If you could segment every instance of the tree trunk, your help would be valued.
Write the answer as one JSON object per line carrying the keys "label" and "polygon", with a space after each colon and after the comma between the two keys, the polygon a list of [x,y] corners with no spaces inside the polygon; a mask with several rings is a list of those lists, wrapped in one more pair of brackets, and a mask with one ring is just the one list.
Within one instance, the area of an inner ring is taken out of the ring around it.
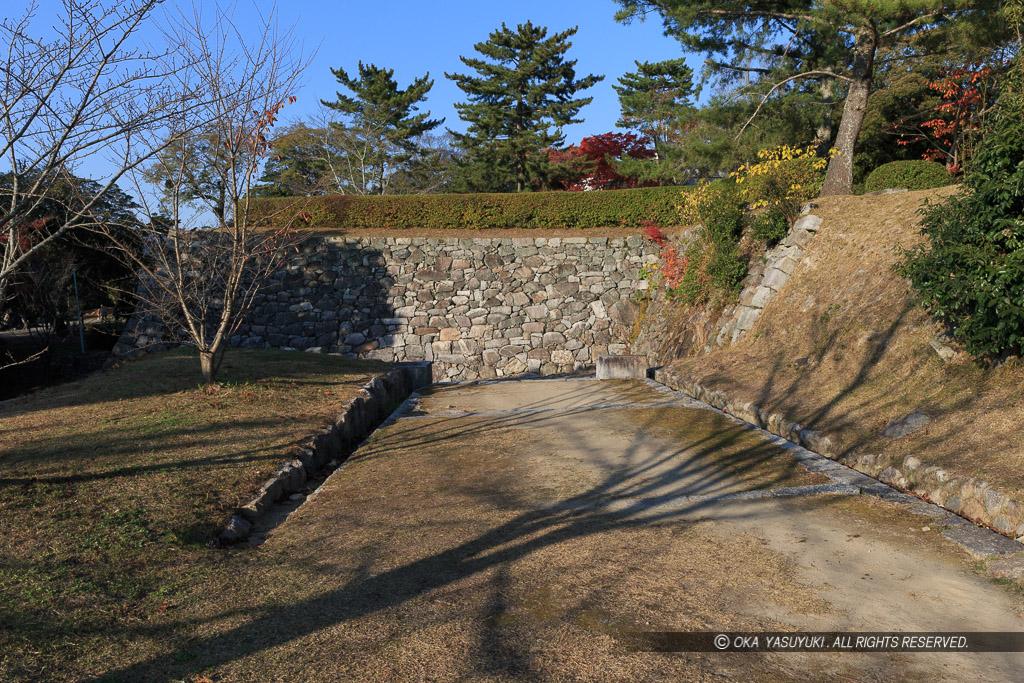
{"label": "tree trunk", "polygon": [[211,384],[215,383],[217,374],[221,365],[224,355],[225,348],[219,345],[213,350],[199,352],[203,384]]}
{"label": "tree trunk", "polygon": [[821,158],[826,158],[832,142],[833,124],[833,113],[835,104],[834,95],[835,83],[830,79],[825,79],[819,85],[819,92],[822,98],[824,112],[817,128],[815,137],[816,155]]}
{"label": "tree trunk", "polygon": [[856,142],[862,127],[873,78],[873,64],[878,42],[877,31],[873,25],[857,31],[852,71],[852,77],[842,116],[833,149],[839,153],[830,160],[820,196],[846,195],[852,194],[853,158]]}

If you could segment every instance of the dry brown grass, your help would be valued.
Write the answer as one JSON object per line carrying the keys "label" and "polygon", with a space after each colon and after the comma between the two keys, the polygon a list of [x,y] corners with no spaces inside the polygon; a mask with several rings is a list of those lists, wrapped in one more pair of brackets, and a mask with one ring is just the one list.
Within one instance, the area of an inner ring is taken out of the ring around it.
{"label": "dry brown grass", "polygon": [[[938,465],[960,475],[975,476],[1024,494],[1024,434],[1019,430],[1024,414],[1019,388],[1024,380],[1024,363],[1014,362],[995,369],[983,369],[964,356],[946,365],[928,345],[938,331],[926,313],[912,303],[909,285],[891,270],[900,257],[896,247],[918,243],[918,211],[926,200],[937,201],[954,190],[944,189],[875,197],[837,197],[818,201],[824,223],[788,284],[771,302],[746,338],[732,347],[676,364],[682,371],[741,400],[752,401],[840,439],[844,453],[916,454],[927,463]],[[894,442],[880,436],[887,423],[915,410],[934,418],[925,430]],[[797,359],[807,359],[804,368],[796,364]]]}
{"label": "dry brown grass", "polygon": [[[743,616],[738,604],[754,595],[785,612],[816,613],[828,608],[800,587],[793,564],[750,537],[716,534],[712,522],[688,522],[679,513],[662,523],[596,509],[572,513],[544,507],[549,503],[581,496],[598,485],[592,476],[573,478],[550,463],[558,457],[558,439],[515,421],[498,426],[463,419],[402,421],[382,431],[289,520],[252,566],[273,593],[262,599],[276,609],[245,613],[228,634],[225,622],[199,646],[184,646],[215,680],[254,680],[271,674],[283,680],[639,680],[657,678],[680,680],[790,678],[761,656],[659,655],[626,652],[612,635],[622,629],[790,629],[776,620]],[[717,439],[715,419],[690,428],[690,437]],[[224,613],[238,596],[234,591],[219,608]],[[605,427],[627,425],[604,417]],[[159,660],[165,667],[174,662],[170,653]],[[734,445],[751,445],[741,434]]]}
{"label": "dry brown grass", "polygon": [[3,678],[47,679],[69,677],[68,671],[100,670],[119,635],[191,603],[207,602],[232,576],[220,569],[225,554],[208,546],[233,509],[251,496],[261,479],[269,474],[298,440],[334,420],[341,402],[386,365],[289,352],[232,350],[225,359],[220,387],[198,388],[198,359],[183,351],[160,354],[84,379],[0,405],[0,670]]}
{"label": "dry brown grass", "polygon": [[[759,655],[656,655],[626,652],[613,636],[621,629],[789,629],[775,619],[749,615],[748,601],[789,614],[819,613],[828,607],[800,586],[793,563],[748,536],[717,534],[714,522],[686,521],[680,511],[661,522],[598,508],[570,511],[547,507],[560,500],[583,500],[603,483],[602,472],[558,461],[568,431],[538,424],[536,417],[403,420],[381,431],[265,544],[253,551],[219,551],[177,539],[169,532],[180,516],[218,517],[194,497],[205,477],[223,477],[226,466],[204,472],[186,489],[182,470],[124,472],[104,483],[4,483],[0,674],[5,680],[183,680],[192,681],[311,680],[716,679],[789,679],[800,676]],[[711,413],[649,408],[614,417],[597,410],[569,416],[581,433],[627,433],[665,444],[631,465],[638,473],[617,483],[627,489],[661,473],[667,483],[680,475],[660,458],[676,452],[676,438],[703,445],[674,458],[696,467],[691,480],[705,486],[718,475],[750,486],[818,481],[819,475],[802,475],[756,436]],[[122,402],[101,395],[94,377],[91,393],[43,394],[2,419],[5,430],[47,411],[92,436],[82,425],[107,414],[126,429],[134,406],[139,420],[169,411],[209,420],[210,414],[238,416],[245,388],[233,385],[214,396],[193,389],[120,383],[136,395]],[[324,400],[315,394],[332,375],[325,369],[284,370],[278,365],[273,375],[286,378],[272,391],[314,422]],[[109,471],[116,461],[159,457],[159,451],[134,456],[127,446],[105,460],[101,449],[76,453],[81,475]],[[59,478],[73,476],[53,446],[36,452]],[[143,378],[167,361],[155,358],[124,368]],[[167,515],[143,504],[164,495],[174,498]],[[186,433],[187,425],[161,425],[163,439]],[[283,422],[281,441],[309,427]],[[23,476],[30,464],[18,451],[17,468]],[[317,360],[308,354],[280,354],[287,359]],[[262,416],[275,423],[279,404]]]}

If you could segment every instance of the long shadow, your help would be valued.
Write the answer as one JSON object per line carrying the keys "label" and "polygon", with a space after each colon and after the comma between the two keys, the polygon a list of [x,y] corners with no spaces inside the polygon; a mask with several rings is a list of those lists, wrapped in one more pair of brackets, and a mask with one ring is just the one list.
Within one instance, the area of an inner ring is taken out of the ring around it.
{"label": "long shadow", "polygon": [[[633,437],[626,442],[618,461],[624,464],[608,468],[602,480],[586,490],[541,508],[511,510],[512,518],[454,546],[375,575],[363,575],[334,590],[279,609],[268,610],[247,623],[224,632],[194,640],[187,649],[192,658],[187,666],[190,671],[201,671],[227,663],[268,648],[278,646],[339,623],[377,613],[493,568],[500,568],[546,547],[615,530],[635,528],[661,523],[685,524],[689,518],[715,505],[717,518],[747,516],[749,511],[728,512],[737,501],[719,497],[661,508],[650,505],[669,498],[708,492],[707,483],[735,479],[738,472],[778,455],[778,451],[755,443],[739,449],[724,458],[713,457],[716,450],[735,441],[734,434],[710,434],[689,448],[660,447],[644,457],[641,444],[643,433],[655,429],[664,416],[654,414],[637,426]],[[400,430],[401,422],[371,442],[367,457],[384,458],[389,450],[411,447],[426,448],[465,432],[466,424],[446,429],[440,438],[423,433],[427,425],[414,425],[410,430]],[[181,669],[177,652],[118,669],[103,676],[103,680],[137,680],[146,678],[150,672]],[[545,419],[543,414],[515,422],[505,417],[484,421],[487,426],[469,427],[478,430],[513,424],[519,428],[536,426]],[[528,663],[518,654],[509,652],[493,665],[529,671]],[[780,471],[767,478],[766,486],[783,481],[788,473]],[[584,444],[590,443],[587,434],[576,430],[569,436]],[[615,509],[599,504],[604,499],[615,498],[621,505]],[[489,609],[495,614],[504,609],[498,597]],[[479,494],[490,504],[497,495]],[[655,499],[641,497],[657,491]]]}
{"label": "long shadow", "polygon": [[[631,485],[615,493],[616,497],[650,494],[655,485],[641,486],[638,480],[670,462],[676,463],[665,475],[677,479],[682,476],[701,477],[699,490],[690,486],[684,491],[674,491],[668,496],[707,494],[717,491],[720,485],[748,473],[776,455],[779,451],[766,442],[725,457],[718,456],[719,452],[745,436],[743,430],[717,414],[698,410],[669,408],[720,423],[707,436],[690,441],[683,448],[667,450],[645,464],[630,469]],[[571,399],[582,403],[591,392],[589,387],[582,386],[523,406],[521,412],[481,417],[451,418],[440,425],[430,420],[405,420],[402,424],[402,438],[393,443],[393,447],[407,449],[431,448],[447,441],[492,433],[505,428],[541,428],[556,420],[561,423],[568,418],[589,416],[597,406],[591,405],[552,412],[551,407]],[[360,456],[364,461],[387,456],[389,448],[375,448]],[[665,413],[658,413],[651,416],[640,432],[664,426],[659,420]],[[719,466],[717,473],[708,471],[704,463],[712,457]],[[589,435],[577,432],[573,438],[584,440]],[[610,495],[609,491],[599,490],[592,495]],[[646,409],[657,411],[667,410],[653,405]]]}
{"label": "long shadow", "polygon": [[209,457],[174,461],[162,461],[152,464],[123,467],[105,471],[79,474],[26,477],[0,477],[0,487],[39,484],[69,484],[108,480],[167,470],[181,471],[224,464],[239,464],[265,460],[262,453],[281,452],[287,448],[278,445],[259,448],[247,448],[241,451]]}
{"label": "long shadow", "polygon": [[[825,402],[809,411],[790,415],[786,418],[800,420],[805,427],[817,429],[823,428],[830,433],[836,433],[854,425],[862,417],[857,413],[862,404],[852,405],[841,410],[837,407],[868,382],[873,371],[881,364],[887,353],[897,331],[915,307],[911,302],[906,302],[882,333],[875,335],[863,361],[854,376]],[[794,359],[785,357],[785,350],[779,350],[772,359],[770,371],[757,390],[758,404],[764,408],[769,401],[777,405],[785,405],[791,401],[790,397],[799,393],[802,377],[796,374],[785,383],[778,377],[786,363],[792,363]],[[819,363],[838,347],[842,340],[843,326],[836,326],[829,330],[819,341],[811,362]],[[874,409],[898,403],[898,397],[894,395],[887,398],[869,397]],[[862,443],[848,440],[843,442],[840,457],[859,447]],[[705,378],[712,387],[718,381],[728,381],[729,377],[720,373],[712,373]],[[824,327],[822,322],[811,327]]]}

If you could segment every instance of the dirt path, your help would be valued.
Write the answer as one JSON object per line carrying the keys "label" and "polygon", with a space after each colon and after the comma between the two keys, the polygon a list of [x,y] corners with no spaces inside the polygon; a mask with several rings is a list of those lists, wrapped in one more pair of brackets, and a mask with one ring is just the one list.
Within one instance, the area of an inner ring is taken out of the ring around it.
{"label": "dirt path", "polygon": [[[1024,631],[1024,601],[1016,591],[978,575],[969,555],[940,535],[935,519],[913,513],[911,505],[888,503],[800,466],[792,454],[723,416],[646,385],[578,380],[544,380],[436,388],[409,406],[402,416],[380,431],[267,540],[250,562],[248,576],[278,572],[281,582],[254,609],[231,611],[194,649],[192,667],[215,680],[824,680],[1020,680],[1021,654],[792,654],[628,652],[614,636],[623,630],[660,631]],[[121,671],[128,677],[151,669]]]}

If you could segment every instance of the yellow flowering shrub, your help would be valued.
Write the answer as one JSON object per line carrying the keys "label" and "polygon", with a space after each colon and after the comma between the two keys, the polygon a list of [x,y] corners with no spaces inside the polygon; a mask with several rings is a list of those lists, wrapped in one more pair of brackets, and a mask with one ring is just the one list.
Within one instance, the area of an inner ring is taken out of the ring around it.
{"label": "yellow flowering shrub", "polygon": [[819,193],[828,159],[815,158],[813,146],[803,147],[781,146],[759,152],[757,164],[742,166],[728,178],[704,183],[680,195],[677,207],[683,224],[699,224],[702,228],[682,258],[672,251],[668,260],[663,252],[663,262],[672,264],[671,269],[666,266],[659,271],[664,275],[671,271],[672,276],[664,278],[670,295],[685,303],[702,304],[739,290],[748,268],[749,255],[740,247],[745,225],[750,227],[748,236],[770,244],[784,238],[803,204]]}
{"label": "yellow flowering shrub", "polygon": [[[797,217],[801,206],[819,193],[829,159],[816,157],[814,153],[814,146],[798,147],[785,145],[774,148],[762,150],[758,153],[759,163],[741,166],[731,176],[740,189],[740,195],[752,211],[763,210],[770,211],[779,210],[791,224]],[[830,155],[838,154],[838,150],[832,150]]]}

